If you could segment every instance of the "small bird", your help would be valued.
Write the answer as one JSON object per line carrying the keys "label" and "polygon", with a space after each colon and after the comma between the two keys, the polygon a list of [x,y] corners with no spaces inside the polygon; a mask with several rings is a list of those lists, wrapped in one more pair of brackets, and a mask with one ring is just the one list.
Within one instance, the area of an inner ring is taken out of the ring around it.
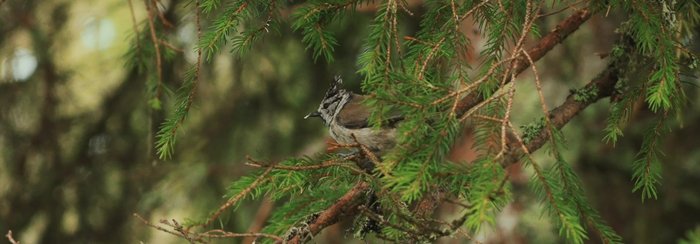
{"label": "small bird", "polygon": [[[367,96],[355,94],[351,92],[341,88],[342,80],[341,76],[335,76],[334,80],[329,89],[326,93],[317,110],[305,116],[304,119],[311,117],[320,117],[328,128],[332,138],[341,144],[348,144],[359,143],[369,148],[375,156],[380,156],[395,145],[396,124],[404,118],[398,115],[390,116],[380,129],[374,129],[369,124],[370,109],[362,103]],[[370,191],[366,204],[372,212],[381,216],[382,210],[377,196],[374,191]],[[370,232],[380,233],[381,229],[379,223],[373,219],[369,219],[360,229],[360,235],[364,235]],[[373,162],[366,156],[356,161],[360,168],[371,174],[375,167]]]}
{"label": "small bird", "polygon": [[354,136],[360,144],[366,146],[379,156],[389,149],[393,148],[395,144],[396,124],[404,118],[398,115],[390,116],[381,129],[374,129],[369,124],[369,118],[371,111],[363,102],[367,96],[355,94],[351,92],[341,88],[342,80],[341,76],[335,76],[334,80],[317,110],[303,117],[306,119],[310,117],[320,117],[328,128],[331,137],[341,144],[351,144],[356,143]]}

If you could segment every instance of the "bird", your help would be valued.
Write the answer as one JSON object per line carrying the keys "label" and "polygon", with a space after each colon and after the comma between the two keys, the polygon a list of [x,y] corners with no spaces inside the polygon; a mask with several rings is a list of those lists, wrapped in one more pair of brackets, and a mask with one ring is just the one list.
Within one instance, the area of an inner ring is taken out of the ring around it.
{"label": "bird", "polygon": [[317,110],[306,115],[304,119],[312,117],[319,117],[328,128],[331,137],[340,144],[353,144],[358,143],[367,147],[371,150],[378,156],[380,156],[395,146],[396,142],[396,127],[399,122],[403,120],[403,116],[396,114],[389,116],[387,120],[383,121],[381,128],[373,128],[369,122],[369,118],[372,111],[363,101],[369,96],[357,94],[342,88],[343,81],[341,76],[335,76],[330,88],[327,91]]}
{"label": "bird", "polygon": [[[378,128],[374,128],[370,125],[369,120],[371,109],[363,103],[368,96],[353,93],[342,88],[343,81],[341,76],[335,76],[330,88],[327,91],[317,110],[306,115],[304,119],[312,117],[319,117],[328,128],[330,136],[337,142],[341,144],[351,144],[358,143],[366,147],[372,151],[373,156],[381,157],[386,152],[395,146],[396,142],[396,127],[398,123],[402,121],[404,117],[395,113],[382,123],[382,127]],[[367,201],[365,204],[374,213],[381,216],[383,211],[378,199],[378,197],[374,191],[369,191]],[[375,219],[369,219],[359,228],[359,233],[363,236],[370,232],[381,233],[381,226]],[[369,155],[363,155],[355,160],[358,166],[371,175],[375,168],[374,162],[370,159]]]}

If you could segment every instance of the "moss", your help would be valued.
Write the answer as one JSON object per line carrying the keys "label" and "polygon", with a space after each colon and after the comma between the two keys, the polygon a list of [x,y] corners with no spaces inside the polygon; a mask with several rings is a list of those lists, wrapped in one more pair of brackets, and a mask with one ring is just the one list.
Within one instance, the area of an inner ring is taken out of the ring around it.
{"label": "moss", "polygon": [[598,92],[598,88],[595,86],[588,86],[579,89],[573,90],[572,91],[574,98],[575,101],[585,103],[590,102],[597,97]]}
{"label": "moss", "polygon": [[522,138],[524,143],[527,143],[536,138],[545,127],[545,122],[544,118],[540,118],[540,119],[534,122],[530,123],[526,125],[520,126],[523,131],[523,135]]}

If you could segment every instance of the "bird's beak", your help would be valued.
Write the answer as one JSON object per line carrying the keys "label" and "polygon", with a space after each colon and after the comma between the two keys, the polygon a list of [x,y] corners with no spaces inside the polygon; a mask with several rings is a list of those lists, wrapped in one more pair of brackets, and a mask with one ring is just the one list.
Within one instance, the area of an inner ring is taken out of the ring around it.
{"label": "bird's beak", "polygon": [[320,117],[321,115],[318,111],[314,111],[314,112],[308,114],[303,118],[306,119],[310,117]]}

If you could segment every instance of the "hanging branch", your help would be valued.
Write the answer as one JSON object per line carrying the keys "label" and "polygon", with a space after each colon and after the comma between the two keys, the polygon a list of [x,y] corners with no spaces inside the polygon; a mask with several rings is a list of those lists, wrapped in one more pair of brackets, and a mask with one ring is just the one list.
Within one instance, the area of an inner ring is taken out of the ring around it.
{"label": "hanging branch", "polygon": [[155,99],[160,99],[163,84],[162,71],[162,58],[160,50],[160,43],[156,33],[156,29],[154,24],[154,20],[155,16],[154,12],[159,12],[156,6],[152,6],[149,0],[144,0],[148,14],[148,24],[149,24],[151,40],[152,40],[155,52],[156,65],[157,75],[157,86],[156,90]]}
{"label": "hanging branch", "polygon": [[[197,57],[197,62],[185,72],[185,78],[182,85],[178,91],[177,98],[177,105],[173,115],[162,124],[156,136],[157,140],[155,144],[159,158],[164,159],[171,156],[175,143],[178,130],[185,120],[194,101],[201,76],[202,56],[202,47],[196,47]],[[195,3],[195,16],[197,28],[197,38],[199,44],[202,39],[201,20],[201,2],[198,0]]]}

